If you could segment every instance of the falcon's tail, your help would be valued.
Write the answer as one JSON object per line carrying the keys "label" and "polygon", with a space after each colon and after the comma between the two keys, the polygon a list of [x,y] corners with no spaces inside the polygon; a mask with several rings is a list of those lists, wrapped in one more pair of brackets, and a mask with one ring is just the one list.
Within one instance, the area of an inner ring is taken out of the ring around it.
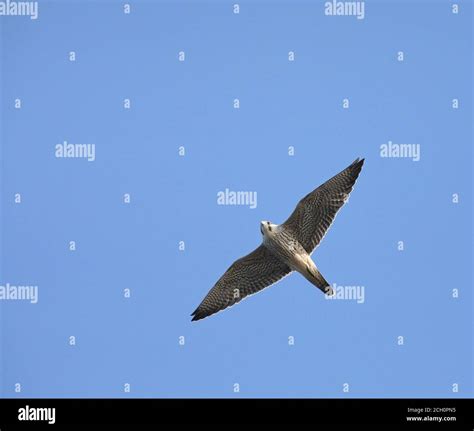
{"label": "falcon's tail", "polygon": [[330,296],[334,293],[332,288],[319,271],[315,265],[313,268],[308,265],[306,267],[306,274],[304,274],[305,278],[318,288],[324,293]]}

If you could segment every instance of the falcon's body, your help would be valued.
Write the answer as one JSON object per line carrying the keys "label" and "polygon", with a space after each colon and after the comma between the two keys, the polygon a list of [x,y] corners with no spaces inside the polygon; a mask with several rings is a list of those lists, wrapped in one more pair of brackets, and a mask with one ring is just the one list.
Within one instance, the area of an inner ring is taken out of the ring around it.
{"label": "falcon's body", "polygon": [[299,242],[297,238],[289,228],[273,224],[267,221],[261,221],[261,229],[263,237],[263,245],[275,255],[279,260],[283,262],[293,271],[297,271],[325,293],[332,294],[330,287],[319,272],[315,264],[312,260],[310,255]]}
{"label": "falcon's body", "polygon": [[333,221],[338,211],[346,201],[361,170],[364,160],[357,159],[352,164],[303,198],[288,219],[281,225],[273,224],[267,221],[261,222],[262,244],[249,254],[235,261],[209,292],[199,306],[193,313],[193,321],[204,318],[235,304],[245,297],[255,293],[270,285],[275,283],[293,271],[299,272],[309,281],[325,293],[332,295],[332,290],[328,283],[320,273],[310,256],[315,247],[320,243]]}

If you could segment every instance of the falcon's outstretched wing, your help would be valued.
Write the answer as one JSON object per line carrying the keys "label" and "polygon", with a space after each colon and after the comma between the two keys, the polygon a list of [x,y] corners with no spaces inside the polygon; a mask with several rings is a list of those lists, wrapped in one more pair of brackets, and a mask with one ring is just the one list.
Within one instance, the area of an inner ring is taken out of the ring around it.
{"label": "falcon's outstretched wing", "polygon": [[333,221],[338,211],[346,202],[363,166],[364,160],[356,159],[352,164],[303,198],[299,203],[291,215],[284,223],[282,227],[291,231],[308,253],[312,253],[315,247],[320,243]]}
{"label": "falcon's outstretched wing", "polygon": [[291,269],[277,258],[264,246],[260,245],[256,250],[234,262],[209,292],[196,310],[192,313],[193,321],[202,319],[235,304],[247,296],[255,293],[277,282],[286,275],[291,272]]}

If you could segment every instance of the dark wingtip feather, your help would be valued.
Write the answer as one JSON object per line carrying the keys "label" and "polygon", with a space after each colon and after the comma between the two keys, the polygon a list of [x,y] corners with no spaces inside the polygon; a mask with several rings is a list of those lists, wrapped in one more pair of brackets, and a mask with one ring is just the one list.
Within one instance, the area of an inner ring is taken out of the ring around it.
{"label": "dark wingtip feather", "polygon": [[191,320],[192,321],[197,321],[204,318],[205,316],[201,313],[196,313]]}
{"label": "dark wingtip feather", "polygon": [[357,158],[351,165],[350,168],[354,168],[358,171],[356,172],[360,172],[361,169],[364,163],[365,159],[366,158],[359,159],[361,158]]}
{"label": "dark wingtip feather", "polygon": [[195,309],[191,314],[191,316],[196,316],[194,315],[198,314],[199,310],[199,307]]}
{"label": "dark wingtip feather", "polygon": [[349,174],[354,181],[357,179],[362,169],[365,160],[363,157],[362,159],[358,158],[345,170]]}
{"label": "dark wingtip feather", "polygon": [[193,312],[191,315],[193,317],[191,321],[196,321],[201,319],[205,317],[206,317],[205,312],[199,307],[197,307]]}

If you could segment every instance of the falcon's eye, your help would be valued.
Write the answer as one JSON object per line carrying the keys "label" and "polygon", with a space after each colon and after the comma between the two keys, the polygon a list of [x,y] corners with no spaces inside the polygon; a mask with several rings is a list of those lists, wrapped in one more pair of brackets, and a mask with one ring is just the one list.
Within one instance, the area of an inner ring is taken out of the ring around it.
{"label": "falcon's eye", "polygon": [[270,225],[268,225],[268,228],[271,233],[272,229]]}

